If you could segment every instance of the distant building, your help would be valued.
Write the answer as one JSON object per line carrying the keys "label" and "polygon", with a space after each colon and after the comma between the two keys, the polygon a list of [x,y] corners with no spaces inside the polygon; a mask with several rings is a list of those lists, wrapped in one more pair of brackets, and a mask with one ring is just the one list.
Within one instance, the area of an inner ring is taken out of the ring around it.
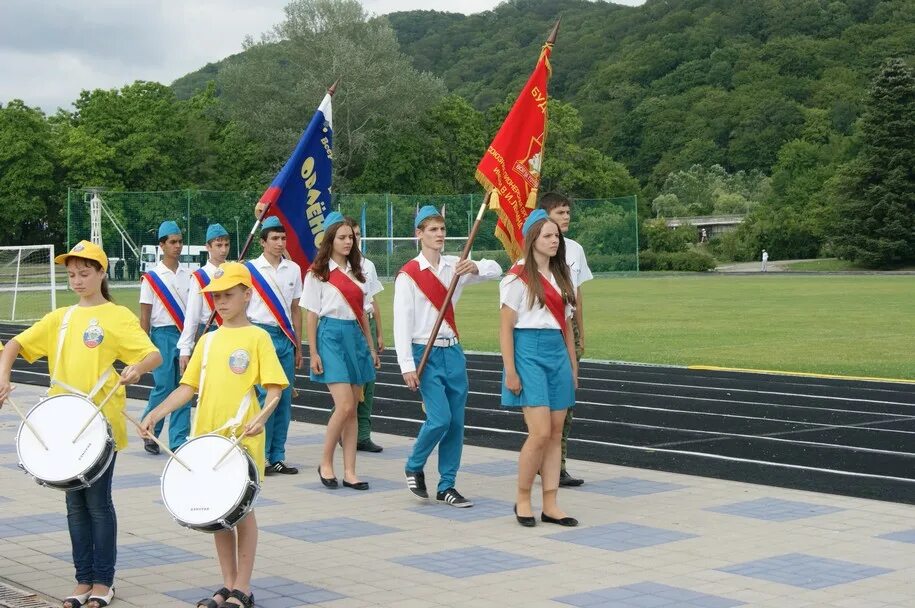
{"label": "distant building", "polygon": [[740,224],[744,222],[746,216],[741,214],[739,215],[697,216],[689,217],[679,217],[665,218],[665,222],[668,228],[672,229],[684,225],[691,225],[701,229],[706,229],[709,239],[713,238],[721,234],[735,229]]}

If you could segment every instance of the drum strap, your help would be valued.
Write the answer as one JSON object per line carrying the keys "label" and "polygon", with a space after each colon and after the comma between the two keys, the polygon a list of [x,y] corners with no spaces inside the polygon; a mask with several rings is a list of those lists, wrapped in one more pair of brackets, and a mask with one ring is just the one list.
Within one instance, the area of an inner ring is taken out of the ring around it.
{"label": "drum strap", "polygon": [[58,333],[57,347],[55,359],[55,369],[52,373],[50,380],[50,385],[46,394],[50,394],[51,386],[57,385],[72,393],[84,396],[91,400],[99,390],[103,387],[114,370],[111,366],[106,370],[88,393],[86,393],[67,384],[55,378],[56,372],[56,368],[60,363],[62,353],[65,339],[70,320],[78,305],[73,305],[67,309],[62,320]]}
{"label": "drum strap", "polygon": [[[210,434],[217,434],[224,430],[229,429],[232,436],[235,437],[235,431],[242,423],[251,404],[251,400],[255,395],[253,387],[245,395],[242,399],[236,414],[220,427],[211,431]],[[213,339],[217,332],[209,332],[204,339],[200,376],[198,387],[198,404],[201,402],[205,385],[206,372],[211,344]],[[191,437],[196,437],[196,415],[191,433]]]}

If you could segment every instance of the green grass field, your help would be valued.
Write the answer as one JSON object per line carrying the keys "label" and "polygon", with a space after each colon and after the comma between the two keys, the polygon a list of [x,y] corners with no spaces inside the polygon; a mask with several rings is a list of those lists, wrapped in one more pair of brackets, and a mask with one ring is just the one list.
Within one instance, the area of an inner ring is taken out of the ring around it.
{"label": "green grass field", "polygon": [[[586,354],[587,358],[686,365],[706,365],[832,374],[915,379],[915,287],[911,277],[886,275],[818,276],[770,275],[750,276],[652,276],[601,278],[585,284]],[[497,283],[493,282],[468,288],[456,310],[465,349],[479,351],[498,351]],[[392,346],[391,332],[392,284],[380,296],[387,346]],[[117,301],[137,310],[137,289],[117,289],[112,292]],[[73,302],[71,294],[59,292],[58,306]],[[0,294],[0,312],[8,314],[7,294]]]}

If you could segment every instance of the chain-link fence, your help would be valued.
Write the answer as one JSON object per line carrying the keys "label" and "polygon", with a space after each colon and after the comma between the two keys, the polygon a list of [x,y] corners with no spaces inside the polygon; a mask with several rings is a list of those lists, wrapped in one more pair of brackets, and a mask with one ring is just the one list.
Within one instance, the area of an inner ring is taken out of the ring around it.
{"label": "chain-link fence", "polygon": [[[204,249],[206,227],[217,221],[228,230],[232,239],[232,255],[236,257],[254,222],[253,209],[260,192],[183,190],[158,192],[119,192],[100,189],[70,189],[68,193],[66,250],[82,239],[90,239],[90,200],[96,193],[102,200],[101,234],[105,251],[111,260],[113,280],[136,281],[142,269],[143,255],[153,255],[157,246],[157,228],[163,220],[174,220],[182,227],[188,260],[206,259]],[[416,253],[413,225],[416,210],[427,203],[443,209],[449,238],[445,251],[460,253],[483,198],[481,193],[473,195],[447,195],[345,194],[335,195],[333,205],[364,226],[365,252],[375,263],[381,276],[390,276]],[[638,271],[638,226],[636,196],[622,198],[573,201],[573,219],[569,236],[582,243],[594,272]],[[508,258],[494,234],[496,215],[487,211],[473,246],[474,258],[489,257],[507,267]],[[256,238],[248,258],[261,254]]]}

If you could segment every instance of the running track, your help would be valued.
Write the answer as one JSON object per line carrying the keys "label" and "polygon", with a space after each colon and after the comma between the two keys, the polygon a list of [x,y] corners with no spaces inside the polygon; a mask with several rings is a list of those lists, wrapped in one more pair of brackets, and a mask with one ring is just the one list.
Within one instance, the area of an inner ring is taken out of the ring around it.
{"label": "running track", "polygon": [[[809,378],[653,366],[583,362],[581,366],[576,418],[569,450],[572,458],[843,494],[915,504],[915,384]],[[502,359],[486,353],[467,355],[471,390],[466,412],[466,439],[468,443],[517,450],[524,438],[521,415],[498,408]],[[418,395],[404,387],[392,349],[385,351],[376,389],[374,430],[409,436],[414,435],[423,419]],[[302,370],[298,370],[293,418],[314,423],[325,423],[332,403],[324,386],[311,383]],[[47,366],[43,361],[30,366],[19,360],[14,369],[13,382],[48,385]],[[152,381],[149,375],[129,391],[130,397],[146,399]],[[20,329],[0,323],[0,338],[4,343]]]}

